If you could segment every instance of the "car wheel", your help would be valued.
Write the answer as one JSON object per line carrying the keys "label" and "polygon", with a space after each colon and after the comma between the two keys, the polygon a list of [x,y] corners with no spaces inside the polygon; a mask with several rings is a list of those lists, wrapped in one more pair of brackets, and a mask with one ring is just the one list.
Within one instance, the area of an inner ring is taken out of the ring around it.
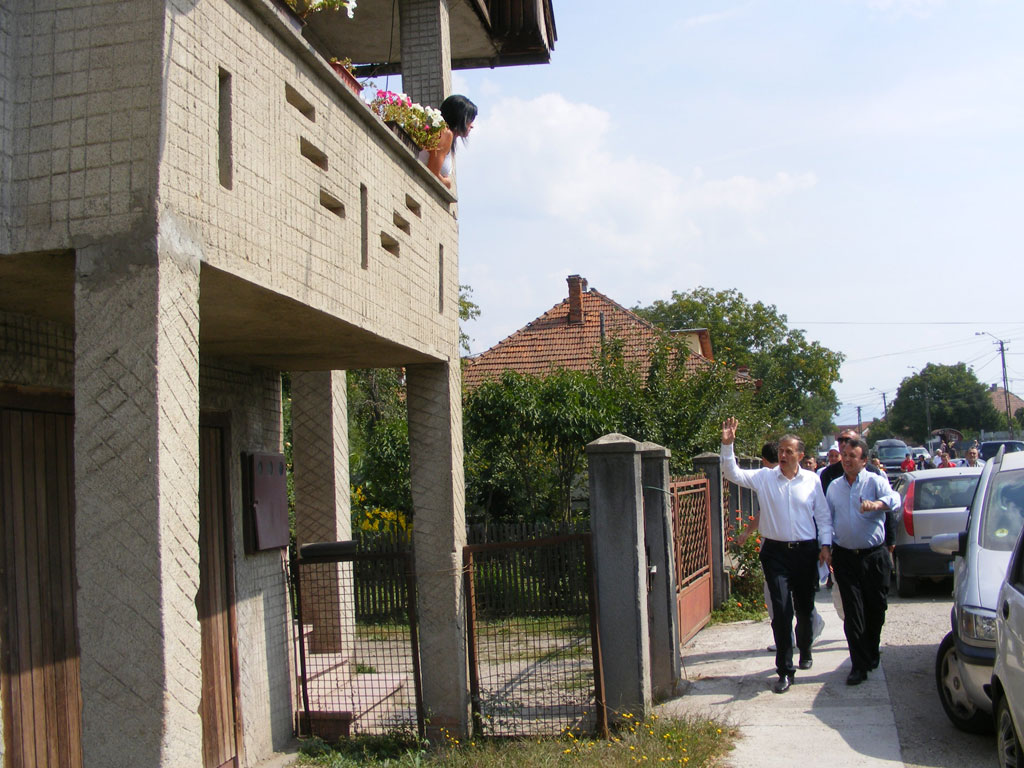
{"label": "car wheel", "polygon": [[969,697],[960,672],[954,636],[951,631],[943,638],[938,650],[935,667],[936,682],[943,709],[951,721],[958,729],[972,733],[986,733],[992,730],[992,719],[986,712],[978,708]]}
{"label": "car wheel", "polygon": [[916,595],[917,591],[917,579],[906,574],[901,562],[902,558],[896,556],[895,561],[895,569],[897,594],[901,597],[912,597]]}
{"label": "car wheel", "polygon": [[998,699],[995,718],[997,741],[997,755],[1000,768],[1021,768],[1022,764],[1021,747],[1010,711],[1006,696],[1004,695]]}

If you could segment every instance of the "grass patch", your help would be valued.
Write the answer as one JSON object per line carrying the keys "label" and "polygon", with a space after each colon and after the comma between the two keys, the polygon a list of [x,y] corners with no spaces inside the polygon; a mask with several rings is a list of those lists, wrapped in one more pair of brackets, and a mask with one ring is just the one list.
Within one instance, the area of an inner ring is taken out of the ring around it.
{"label": "grass patch", "polygon": [[653,716],[641,722],[627,716],[626,720],[609,739],[582,738],[568,732],[558,737],[517,740],[458,740],[450,737],[434,748],[406,736],[360,737],[345,741],[333,750],[317,739],[306,739],[297,765],[331,768],[353,768],[357,766],[387,766],[391,768],[504,768],[512,764],[524,768],[535,766],[578,766],[596,768],[624,768],[639,765],[669,765],[699,768],[717,765],[719,758],[731,749],[736,735],[736,730],[708,720],[661,718]]}

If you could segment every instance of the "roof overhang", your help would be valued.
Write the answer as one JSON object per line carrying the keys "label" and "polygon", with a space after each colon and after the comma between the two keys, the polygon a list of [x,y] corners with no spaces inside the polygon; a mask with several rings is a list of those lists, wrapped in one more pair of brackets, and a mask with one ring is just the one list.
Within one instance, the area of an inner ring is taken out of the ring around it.
{"label": "roof overhang", "polygon": [[[557,38],[551,0],[449,0],[449,13],[452,69],[464,69],[548,63]],[[356,64],[356,73],[361,76],[401,73],[401,39],[399,3],[368,0],[359,5],[352,20],[345,12],[327,11],[309,14],[302,35],[326,57],[349,58]]]}

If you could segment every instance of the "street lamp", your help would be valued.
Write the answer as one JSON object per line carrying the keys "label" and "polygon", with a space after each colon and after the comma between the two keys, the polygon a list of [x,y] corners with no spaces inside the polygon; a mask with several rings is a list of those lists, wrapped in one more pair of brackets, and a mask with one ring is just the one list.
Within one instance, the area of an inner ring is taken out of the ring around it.
{"label": "street lamp", "polygon": [[883,402],[883,417],[887,419],[887,409],[886,394],[884,391],[878,390],[874,387],[868,388],[872,391],[880,391]]}
{"label": "street lamp", "polygon": [[1005,359],[1005,341],[986,331],[975,332],[975,336],[987,335],[991,337],[998,343],[1001,357],[1004,395],[1004,401],[1008,427],[1011,439],[1015,438],[1013,423],[1011,415],[1010,406],[1007,375]]}

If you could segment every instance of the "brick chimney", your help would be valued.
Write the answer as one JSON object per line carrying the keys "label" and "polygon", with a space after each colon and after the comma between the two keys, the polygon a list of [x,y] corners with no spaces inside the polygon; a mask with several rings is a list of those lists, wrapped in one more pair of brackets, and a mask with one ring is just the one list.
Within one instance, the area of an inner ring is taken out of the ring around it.
{"label": "brick chimney", "polygon": [[578,275],[569,275],[567,279],[569,291],[569,305],[568,324],[582,324],[584,320],[583,306],[582,301],[582,293],[587,291],[587,280],[582,278]]}

